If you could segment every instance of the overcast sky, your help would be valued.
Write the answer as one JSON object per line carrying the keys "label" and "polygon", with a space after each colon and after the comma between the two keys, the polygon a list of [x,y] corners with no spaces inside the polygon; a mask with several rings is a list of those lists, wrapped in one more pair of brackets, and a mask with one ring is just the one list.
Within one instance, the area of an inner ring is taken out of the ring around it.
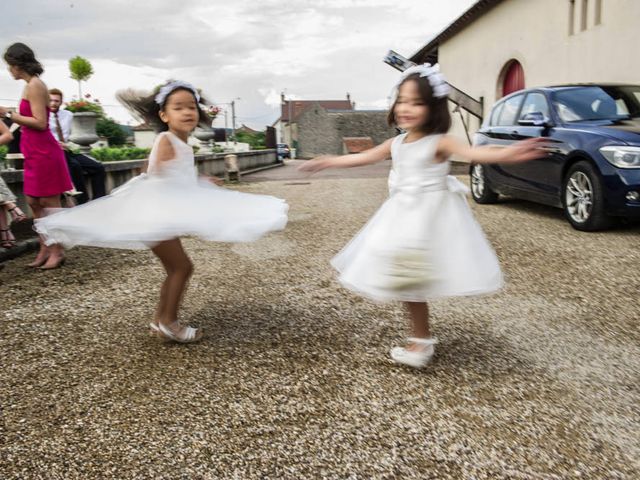
{"label": "overcast sky", "polygon": [[[0,44],[2,51],[13,42],[22,41],[32,47],[45,69],[43,79],[48,86],[62,88],[68,99],[77,94],[77,83],[69,78],[68,59],[78,54],[90,60],[95,74],[83,85],[83,92],[89,92],[104,104],[109,115],[124,123],[136,123],[113,97],[118,89],[129,87],[149,89],[169,78],[185,79],[200,87],[214,103],[227,103],[236,98],[237,123],[261,129],[279,118],[280,91],[292,99],[344,99],[348,91],[357,108],[385,108],[390,90],[397,78],[396,71],[381,61],[390,48],[406,56],[411,55],[471,5],[473,0],[132,0],[16,0],[2,2]],[[5,70],[0,73],[0,105],[15,106],[24,84],[14,81]]]}

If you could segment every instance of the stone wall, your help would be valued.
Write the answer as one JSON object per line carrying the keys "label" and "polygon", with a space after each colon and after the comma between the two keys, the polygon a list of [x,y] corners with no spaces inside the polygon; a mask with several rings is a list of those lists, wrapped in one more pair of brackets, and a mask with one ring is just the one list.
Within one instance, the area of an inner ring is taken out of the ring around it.
{"label": "stone wall", "polygon": [[[107,175],[106,184],[107,192],[125,183],[132,178],[143,172],[146,166],[146,159],[109,162],[103,162]],[[247,172],[258,168],[279,165],[283,164],[277,160],[275,149],[244,152],[237,152],[238,166],[241,172]],[[200,174],[208,175],[225,176],[225,164],[224,157],[229,153],[219,153],[215,154],[197,155],[195,159]],[[19,205],[26,213],[28,209],[23,192],[23,170],[4,170],[0,174],[12,191],[17,196]]]}
{"label": "stone wall", "polygon": [[371,137],[376,145],[397,134],[395,129],[388,127],[386,123],[387,111],[338,111],[326,110],[317,103],[299,115],[296,120],[298,132],[298,148],[297,157],[302,158],[310,158],[323,154],[330,154],[341,155],[343,151],[342,137]]}

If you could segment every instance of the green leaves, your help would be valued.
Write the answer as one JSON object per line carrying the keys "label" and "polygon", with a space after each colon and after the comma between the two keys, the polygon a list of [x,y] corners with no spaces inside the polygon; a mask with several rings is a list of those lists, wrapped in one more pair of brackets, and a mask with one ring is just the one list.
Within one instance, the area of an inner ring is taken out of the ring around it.
{"label": "green leaves", "polygon": [[83,81],[88,80],[94,72],[91,63],[86,59],[80,56],[76,56],[69,60],[69,69],[71,73],[71,78],[77,81]]}

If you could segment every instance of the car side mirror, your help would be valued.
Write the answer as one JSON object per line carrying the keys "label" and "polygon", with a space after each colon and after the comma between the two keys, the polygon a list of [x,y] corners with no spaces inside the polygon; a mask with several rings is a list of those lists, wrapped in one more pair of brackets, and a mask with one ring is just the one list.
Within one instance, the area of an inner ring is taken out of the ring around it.
{"label": "car side mirror", "polygon": [[532,126],[545,127],[550,126],[550,120],[541,112],[531,112],[526,114],[518,120],[518,124],[524,126]]}

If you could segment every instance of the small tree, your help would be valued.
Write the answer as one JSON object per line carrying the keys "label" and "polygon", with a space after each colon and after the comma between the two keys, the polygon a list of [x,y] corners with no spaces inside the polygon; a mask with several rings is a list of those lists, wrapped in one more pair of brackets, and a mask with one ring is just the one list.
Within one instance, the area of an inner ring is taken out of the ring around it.
{"label": "small tree", "polygon": [[91,63],[87,59],[77,56],[69,60],[69,69],[71,73],[71,78],[78,81],[79,95],[79,99],[82,99],[81,82],[89,79],[94,72]]}

